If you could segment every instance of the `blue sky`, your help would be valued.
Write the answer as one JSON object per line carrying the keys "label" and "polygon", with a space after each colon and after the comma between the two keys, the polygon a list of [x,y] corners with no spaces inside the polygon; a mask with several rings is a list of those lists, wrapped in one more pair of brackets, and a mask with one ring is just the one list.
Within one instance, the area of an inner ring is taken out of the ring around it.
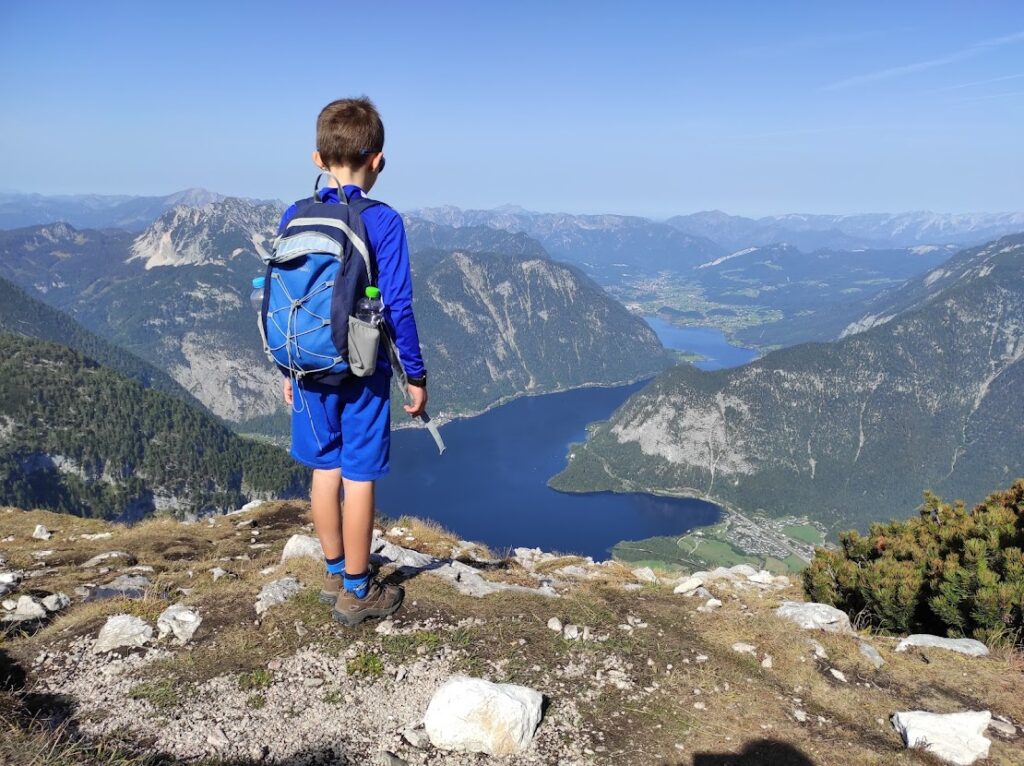
{"label": "blue sky", "polygon": [[739,214],[932,210],[948,212],[1024,210],[1024,2],[780,2],[486,3],[196,2],[61,2],[0,4],[0,189],[52,193],[163,194],[193,185],[245,196],[293,199],[309,193],[315,114],[331,98],[367,93],[377,102],[386,122],[388,166],[374,194],[400,208],[444,204],[483,208],[509,203],[546,211],[633,213],[657,217],[716,208]]}

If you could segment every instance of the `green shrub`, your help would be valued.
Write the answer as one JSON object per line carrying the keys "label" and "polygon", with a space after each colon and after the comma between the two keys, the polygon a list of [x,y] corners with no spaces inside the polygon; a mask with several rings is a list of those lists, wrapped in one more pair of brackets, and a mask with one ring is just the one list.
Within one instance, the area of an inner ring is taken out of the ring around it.
{"label": "green shrub", "polygon": [[971,637],[984,641],[1007,635],[1017,644],[1024,642],[1024,479],[1017,480],[1009,490],[995,493],[968,512],[961,501],[950,505],[928,492],[918,518],[872,525],[866,537],[854,531],[841,534],[838,550],[819,549],[803,575],[805,590],[812,599],[833,605],[879,629],[902,633],[921,631]]}

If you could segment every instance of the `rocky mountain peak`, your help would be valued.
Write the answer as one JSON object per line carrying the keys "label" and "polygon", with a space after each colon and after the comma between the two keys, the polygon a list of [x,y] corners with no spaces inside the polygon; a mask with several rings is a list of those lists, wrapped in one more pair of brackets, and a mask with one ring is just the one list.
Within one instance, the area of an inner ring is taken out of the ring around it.
{"label": "rocky mountain peak", "polygon": [[133,242],[131,260],[142,260],[147,269],[165,266],[222,264],[245,253],[260,257],[269,249],[282,211],[273,203],[257,203],[239,198],[229,197],[200,205],[180,204],[163,214]]}
{"label": "rocky mountain peak", "polygon": [[[967,764],[989,755],[995,763],[1016,763],[1024,708],[1010,676],[1016,659],[972,640],[858,634],[846,613],[825,604],[804,602],[799,584],[743,564],[689,573],[628,566],[519,547],[503,557],[414,518],[374,530],[372,548],[381,573],[407,590],[404,607],[391,618],[346,629],[330,619],[330,606],[319,601],[324,556],[309,524],[306,503],[270,502],[192,523],[151,520],[130,527],[42,512],[0,509],[6,537],[0,544],[0,624],[6,635],[0,658],[26,692],[0,693],[0,712],[8,727],[0,744],[0,762],[28,762],[33,752],[74,753],[62,762],[109,763],[111,755],[151,752],[180,761],[310,764],[336,762],[465,766],[472,764],[649,766],[707,753],[721,763],[882,763],[926,734],[941,761]],[[50,706],[70,712],[72,725],[39,739],[30,721]],[[81,739],[64,739],[67,728]]]}

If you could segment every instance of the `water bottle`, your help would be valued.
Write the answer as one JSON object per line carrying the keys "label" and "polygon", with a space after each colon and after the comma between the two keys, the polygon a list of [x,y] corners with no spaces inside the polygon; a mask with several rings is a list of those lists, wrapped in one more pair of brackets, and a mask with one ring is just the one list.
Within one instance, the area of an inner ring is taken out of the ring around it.
{"label": "water bottle", "polygon": [[356,306],[355,317],[360,320],[366,322],[375,326],[380,324],[383,319],[383,302],[380,296],[380,291],[377,287],[369,286],[365,288],[364,297],[360,298]]}
{"label": "water bottle", "polygon": [[261,312],[263,300],[265,283],[265,277],[261,276],[252,279],[252,291],[250,295],[250,302],[253,309],[257,313]]}

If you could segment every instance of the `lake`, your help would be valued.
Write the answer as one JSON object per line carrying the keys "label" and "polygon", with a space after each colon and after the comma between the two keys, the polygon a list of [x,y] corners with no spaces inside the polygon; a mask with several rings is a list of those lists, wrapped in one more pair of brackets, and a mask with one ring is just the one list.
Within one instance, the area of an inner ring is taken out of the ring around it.
{"label": "lake", "polygon": [[655,316],[644,316],[645,321],[649,324],[665,347],[675,350],[700,354],[704,359],[695,363],[699,369],[712,370],[740,366],[756,359],[760,354],[755,350],[732,345],[721,330],[711,327],[680,327]]}
{"label": "lake", "polygon": [[598,560],[609,558],[611,547],[623,540],[637,540],[659,535],[681,535],[694,528],[718,522],[719,507],[696,499],[608,493],[571,494],[555,492],[545,482],[564,467],[569,444],[584,441],[586,424],[605,419],[644,383],[612,388],[588,388],[518,399],[476,417],[447,423],[440,429],[449,449],[440,457],[430,437],[424,429],[404,429],[392,433],[391,474],[377,483],[377,506],[392,519],[404,514],[434,520],[462,538],[482,542],[497,552],[519,546],[591,556]]}

